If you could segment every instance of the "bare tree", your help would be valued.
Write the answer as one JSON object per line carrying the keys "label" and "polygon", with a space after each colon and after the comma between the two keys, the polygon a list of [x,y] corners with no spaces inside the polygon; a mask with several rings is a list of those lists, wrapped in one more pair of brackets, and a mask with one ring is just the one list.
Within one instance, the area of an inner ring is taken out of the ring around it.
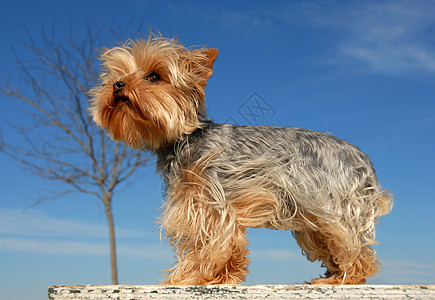
{"label": "bare tree", "polygon": [[76,36],[71,32],[59,39],[55,37],[54,31],[48,34],[42,29],[35,38],[29,33],[27,42],[23,43],[25,55],[17,55],[17,70],[15,74],[7,73],[3,76],[0,89],[3,94],[27,104],[31,114],[25,119],[24,124],[13,124],[17,131],[23,139],[19,146],[2,141],[0,145],[0,151],[17,161],[39,176],[49,180],[62,182],[61,188],[53,195],[52,199],[74,192],[78,192],[91,195],[99,199],[104,206],[107,219],[110,239],[111,276],[112,284],[118,284],[116,255],[115,232],[112,210],[112,203],[115,191],[127,182],[133,180],[135,172],[147,163],[149,157],[146,153],[129,149],[122,144],[111,141],[101,129],[94,124],[87,109],[89,97],[88,92],[98,81],[98,63],[96,59],[96,53],[104,33],[109,33],[104,28],[94,29],[89,25],[82,34]]}

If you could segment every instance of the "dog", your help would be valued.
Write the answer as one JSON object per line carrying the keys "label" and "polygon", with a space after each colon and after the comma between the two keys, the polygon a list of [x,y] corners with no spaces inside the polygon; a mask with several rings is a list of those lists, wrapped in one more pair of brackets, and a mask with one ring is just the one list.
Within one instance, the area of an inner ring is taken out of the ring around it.
{"label": "dog", "polygon": [[212,48],[186,48],[178,40],[152,35],[146,39],[134,40],[110,49],[103,49],[100,59],[102,63],[101,83],[91,91],[91,113],[95,122],[107,131],[114,140],[123,141],[134,149],[150,151],[157,155],[157,170],[161,173],[166,186],[164,203],[159,221],[164,235],[173,247],[178,260],[166,271],[164,284],[181,285],[238,284],[246,279],[249,264],[247,230],[259,227],[291,231],[303,253],[311,262],[319,260],[327,270],[324,276],[311,280],[311,284],[364,284],[367,278],[376,274],[381,266],[372,247],[375,243],[375,226],[379,217],[392,211],[392,193],[382,191],[370,158],[355,146],[329,134],[291,127],[253,126],[241,126],[215,123],[208,119],[205,104],[205,89],[219,51]]}

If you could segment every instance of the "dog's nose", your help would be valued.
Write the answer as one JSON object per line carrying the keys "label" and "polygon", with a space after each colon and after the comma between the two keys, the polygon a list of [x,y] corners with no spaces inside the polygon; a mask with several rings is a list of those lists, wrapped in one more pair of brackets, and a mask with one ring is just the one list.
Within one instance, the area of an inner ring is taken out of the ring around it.
{"label": "dog's nose", "polygon": [[120,92],[122,89],[126,84],[122,81],[118,81],[114,83],[113,86],[113,91],[116,93]]}

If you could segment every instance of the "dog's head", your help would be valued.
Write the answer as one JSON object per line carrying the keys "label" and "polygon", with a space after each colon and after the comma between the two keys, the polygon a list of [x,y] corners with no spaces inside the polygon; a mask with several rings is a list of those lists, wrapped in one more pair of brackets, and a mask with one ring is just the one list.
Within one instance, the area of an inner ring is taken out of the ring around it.
{"label": "dog's head", "polygon": [[205,48],[191,50],[179,44],[176,40],[150,36],[147,40],[131,41],[121,46],[110,49],[105,49],[101,56],[103,66],[100,85],[91,90],[91,112],[96,123],[109,131],[112,138],[116,140],[122,140],[133,148],[146,148],[155,150],[167,143],[181,138],[183,134],[189,134],[201,125],[201,121],[206,114],[204,89],[212,73],[212,66],[218,54],[217,49]]}

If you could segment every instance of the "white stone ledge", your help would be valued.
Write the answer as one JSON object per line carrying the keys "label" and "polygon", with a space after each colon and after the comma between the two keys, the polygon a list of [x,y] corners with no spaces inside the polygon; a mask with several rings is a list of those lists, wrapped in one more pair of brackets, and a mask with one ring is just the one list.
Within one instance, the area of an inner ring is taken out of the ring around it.
{"label": "white stone ledge", "polygon": [[266,285],[244,286],[238,285],[188,286],[134,285],[84,285],[82,286],[52,286],[48,290],[50,300],[57,300],[78,299],[87,300],[110,299],[126,300],[157,299],[326,299],[330,298],[335,299],[435,299],[435,285],[350,285],[336,286],[314,285]]}

